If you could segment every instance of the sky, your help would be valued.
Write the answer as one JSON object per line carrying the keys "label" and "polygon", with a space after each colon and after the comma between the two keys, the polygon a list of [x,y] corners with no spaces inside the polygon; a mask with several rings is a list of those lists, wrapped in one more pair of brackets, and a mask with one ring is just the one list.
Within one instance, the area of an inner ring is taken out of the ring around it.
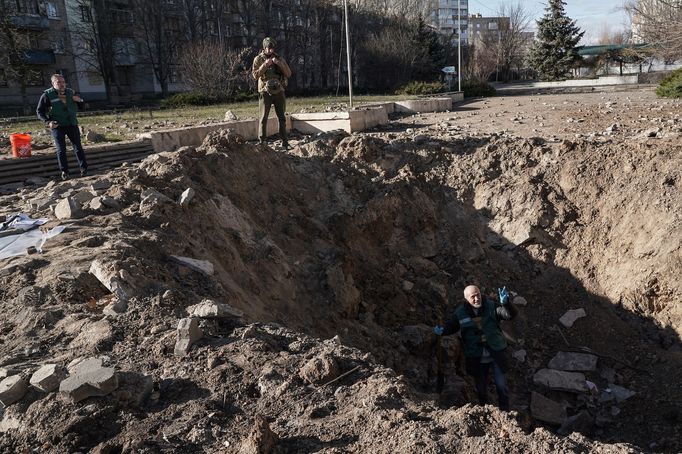
{"label": "sky", "polygon": [[[624,0],[564,0],[566,13],[571,19],[575,19],[578,26],[586,32],[580,44],[593,44],[606,28],[611,32],[619,32],[629,27],[629,23],[626,15],[622,10]],[[532,28],[535,29],[535,20],[543,16],[547,2],[540,0],[500,0],[496,2],[489,0],[469,0],[469,10],[470,14],[480,13],[485,16],[494,14],[500,9],[499,5],[510,5],[520,3],[530,14],[533,19],[531,23]]]}

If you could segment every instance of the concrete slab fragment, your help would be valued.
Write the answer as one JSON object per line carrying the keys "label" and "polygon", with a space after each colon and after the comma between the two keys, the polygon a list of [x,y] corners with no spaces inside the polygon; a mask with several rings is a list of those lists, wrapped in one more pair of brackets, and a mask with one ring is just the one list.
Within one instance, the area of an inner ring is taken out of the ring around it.
{"label": "concrete slab fragment", "polygon": [[544,386],[551,389],[578,393],[587,392],[588,388],[585,382],[585,377],[583,373],[562,371],[551,369],[542,369],[534,374],[533,379],[534,384]]}
{"label": "concrete slab fragment", "polygon": [[559,425],[563,423],[567,416],[565,408],[560,404],[536,392],[532,392],[531,397],[531,414],[535,419],[549,423]]}
{"label": "concrete slab fragment", "polygon": [[15,375],[3,379],[0,383],[0,403],[6,407],[22,399],[26,393],[28,388],[26,381],[21,375]]}
{"label": "concrete slab fragment", "polygon": [[558,352],[547,365],[551,369],[570,371],[595,371],[597,367],[598,356],[586,353],[566,352]]}
{"label": "concrete slab fragment", "polygon": [[187,311],[190,317],[205,318],[229,318],[236,317],[238,318],[243,316],[243,312],[227,304],[214,302],[214,301],[207,299],[200,302],[199,304],[187,307]]}
{"label": "concrete slab fragment", "polygon": [[40,390],[47,393],[51,392],[58,388],[61,380],[64,378],[65,374],[60,365],[54,364],[46,364],[37,370],[32,376],[30,380],[30,384]]}
{"label": "concrete slab fragment", "polygon": [[586,311],[582,308],[577,309],[568,311],[558,320],[564,327],[568,328],[572,327],[577,320],[586,316]]}

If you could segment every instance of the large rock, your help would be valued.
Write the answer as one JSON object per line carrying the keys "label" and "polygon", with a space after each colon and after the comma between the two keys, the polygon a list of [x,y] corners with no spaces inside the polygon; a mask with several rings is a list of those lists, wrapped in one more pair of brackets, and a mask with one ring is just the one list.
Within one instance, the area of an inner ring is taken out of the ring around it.
{"label": "large rock", "polygon": [[26,393],[28,387],[25,379],[20,375],[13,375],[15,376],[10,376],[4,379],[0,382],[0,403],[6,407],[22,399]]}
{"label": "large rock", "polygon": [[564,352],[558,352],[547,365],[551,369],[570,371],[595,371],[597,367],[598,356],[586,353]]}
{"label": "large rock", "polygon": [[212,263],[208,261],[173,255],[170,255],[171,259],[175,262],[179,264],[187,267],[191,269],[202,273],[210,276],[214,274],[214,267]]}
{"label": "large rock", "polygon": [[568,311],[558,320],[564,327],[568,328],[572,327],[577,320],[586,316],[586,311],[582,308],[577,309]]}
{"label": "large rock", "polygon": [[65,374],[61,366],[54,364],[46,364],[37,370],[32,376],[30,380],[30,384],[40,390],[47,393],[51,392],[58,388],[60,383],[64,379]]}
{"label": "large rock", "polygon": [[542,369],[534,374],[533,379],[534,384],[546,387],[552,389],[578,393],[587,392],[588,388],[586,383],[584,374],[576,372],[568,372],[550,369]]}
{"label": "large rock", "polygon": [[177,338],[174,351],[175,355],[181,357],[185,356],[189,351],[192,345],[197,341],[203,337],[203,333],[199,327],[197,319],[191,318],[184,318],[179,321],[177,331]]}
{"label": "large rock", "polygon": [[66,197],[57,204],[55,208],[55,216],[59,219],[71,219],[80,217],[82,214],[81,206],[74,198],[70,197]]}
{"label": "large rock", "polygon": [[115,390],[118,386],[118,377],[114,368],[106,367],[102,367],[101,359],[93,358],[89,358],[72,367],[72,375],[60,383],[59,391],[71,398],[74,402],[78,402],[84,399],[95,396],[104,396]]}
{"label": "large rock", "polygon": [[187,307],[187,311],[190,317],[205,318],[239,318],[243,316],[243,312],[227,304],[214,302],[213,300],[205,299],[198,304]]}
{"label": "large rock", "polygon": [[299,376],[306,382],[317,385],[322,385],[335,378],[339,375],[339,367],[333,356],[326,354],[315,357],[312,359],[299,370]]}
{"label": "large rock", "polygon": [[564,406],[536,392],[532,392],[531,397],[531,414],[535,419],[549,423],[559,425],[563,423],[567,415]]}

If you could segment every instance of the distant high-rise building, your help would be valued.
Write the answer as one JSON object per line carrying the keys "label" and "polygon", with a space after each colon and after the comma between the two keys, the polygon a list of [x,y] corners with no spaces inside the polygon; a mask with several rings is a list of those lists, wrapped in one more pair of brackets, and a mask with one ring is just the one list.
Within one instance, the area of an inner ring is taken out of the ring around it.
{"label": "distant high-rise building", "polygon": [[461,27],[461,44],[466,45],[468,41],[468,0],[431,0],[431,4],[429,22],[441,33],[452,38],[452,42],[456,43],[460,25]]}

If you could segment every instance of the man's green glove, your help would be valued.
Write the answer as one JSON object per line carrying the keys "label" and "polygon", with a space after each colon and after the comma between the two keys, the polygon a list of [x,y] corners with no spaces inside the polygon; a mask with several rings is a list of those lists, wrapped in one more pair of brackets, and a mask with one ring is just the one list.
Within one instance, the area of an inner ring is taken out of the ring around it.
{"label": "man's green glove", "polygon": [[498,288],[498,294],[500,303],[504,305],[508,303],[509,299],[509,294],[505,287],[501,288],[502,289]]}

